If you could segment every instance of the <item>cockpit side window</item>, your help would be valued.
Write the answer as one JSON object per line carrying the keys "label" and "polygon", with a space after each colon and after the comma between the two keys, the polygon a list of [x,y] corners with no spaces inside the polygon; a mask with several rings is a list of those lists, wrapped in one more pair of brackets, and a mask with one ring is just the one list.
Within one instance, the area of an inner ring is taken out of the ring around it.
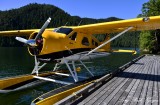
{"label": "cockpit side window", "polygon": [[57,28],[53,30],[55,31],[54,32],[66,34],[67,35],[72,32],[72,28]]}
{"label": "cockpit side window", "polygon": [[89,46],[89,41],[87,37],[84,37],[82,40],[82,44],[88,46]]}

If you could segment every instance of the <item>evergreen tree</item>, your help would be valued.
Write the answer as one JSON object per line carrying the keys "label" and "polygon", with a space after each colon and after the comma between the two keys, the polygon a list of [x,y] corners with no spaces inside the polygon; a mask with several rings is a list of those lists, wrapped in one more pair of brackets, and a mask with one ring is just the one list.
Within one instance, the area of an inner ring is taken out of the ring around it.
{"label": "evergreen tree", "polygon": [[160,0],[149,0],[149,2],[143,4],[142,11],[142,16],[155,16],[160,15]]}
{"label": "evergreen tree", "polygon": [[[160,47],[159,43],[160,37],[160,31],[143,31],[145,32],[141,32],[140,37],[140,48],[142,51],[146,51],[146,50],[151,53],[158,53],[160,50],[159,45]],[[160,0],[152,0],[148,1],[149,2],[143,4],[142,10],[142,14],[139,14],[138,17],[142,17],[155,16],[160,15]]]}

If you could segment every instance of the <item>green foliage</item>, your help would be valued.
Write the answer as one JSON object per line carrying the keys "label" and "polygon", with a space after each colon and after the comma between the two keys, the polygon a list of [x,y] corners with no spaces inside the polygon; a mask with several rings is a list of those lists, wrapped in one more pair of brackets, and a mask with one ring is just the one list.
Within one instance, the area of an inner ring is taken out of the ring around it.
{"label": "green foliage", "polygon": [[[138,42],[139,38],[139,33],[141,32],[128,32],[126,33],[115,40],[114,40],[112,44],[111,42],[111,46],[118,47],[139,47],[139,40]],[[112,35],[110,36],[113,36],[115,35],[115,33]]]}
{"label": "green foliage", "polygon": [[159,36],[157,31],[143,31],[142,33],[141,31],[140,38],[140,49],[146,52],[153,53],[158,53],[160,51],[160,47],[159,42],[157,38],[158,37],[160,37],[160,36]]}
{"label": "green foliage", "polygon": [[160,0],[151,0],[148,2],[143,4],[142,11],[142,16],[153,16],[160,15]]}
{"label": "green foliage", "polygon": [[152,50],[153,48],[154,43],[153,40],[150,40],[154,38],[151,34],[151,32],[149,31],[144,31],[140,33],[140,39],[139,37],[140,45],[140,49],[143,50],[148,51],[148,52]]}
{"label": "green foliage", "polygon": [[[140,44],[140,49],[143,51],[147,51],[151,53],[158,53],[156,52],[160,51],[159,46],[158,48],[159,44],[158,40],[160,40],[158,36],[156,34],[155,36],[155,31],[143,31],[145,32],[141,32],[140,37],[140,42],[139,40]],[[160,15],[160,0],[152,0],[148,1],[149,2],[143,4],[142,10],[142,14],[139,14],[138,17],[141,17],[154,16]]]}
{"label": "green foliage", "polygon": [[[31,29],[39,29],[44,23],[49,16],[50,18],[51,16],[52,20],[48,27],[57,27],[65,25],[67,22],[67,26],[76,26],[81,22],[80,26],[81,25],[90,24],[103,22],[110,21],[120,20],[119,18],[113,17],[108,18],[104,19],[97,19],[85,18],[81,18],[78,16],[72,16],[67,13],[61,9],[52,5],[41,4],[33,3],[35,4],[30,4],[25,6],[18,9],[14,9],[5,11],[0,11],[0,31],[7,30],[12,30]],[[16,42],[14,37],[2,37],[1,35],[0,40],[0,46],[22,46],[24,45],[22,44],[17,41]],[[113,46],[132,46],[134,45],[130,39],[133,38],[132,35],[124,35],[126,36],[117,41],[113,42]],[[124,40],[123,38],[124,38],[126,39]]]}

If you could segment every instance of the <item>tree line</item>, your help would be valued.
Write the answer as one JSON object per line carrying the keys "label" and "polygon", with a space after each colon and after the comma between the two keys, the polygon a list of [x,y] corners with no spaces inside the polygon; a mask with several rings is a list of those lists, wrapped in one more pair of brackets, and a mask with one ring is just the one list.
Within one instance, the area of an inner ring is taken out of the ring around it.
{"label": "tree line", "polygon": [[[112,21],[120,20],[120,19],[115,17],[111,17],[104,19],[98,19],[86,18],[82,18],[78,16],[72,16],[63,10],[55,6],[46,4],[42,4],[32,3],[34,4],[29,4],[20,8],[16,9],[13,9],[4,11],[0,11],[0,31],[7,30],[12,30],[31,29],[39,29],[44,23],[49,16],[50,18],[51,16],[52,20],[48,27],[57,27],[65,25],[67,23],[68,26],[77,26],[81,21],[81,25],[97,23]],[[138,46],[138,35],[135,35],[135,33],[127,33],[127,35],[125,35],[112,42],[111,45],[117,47],[134,47],[135,45]],[[23,44],[22,44],[17,41],[15,41],[15,37],[12,37],[0,36],[0,46],[3,47],[16,47],[23,46]],[[134,39],[136,40],[131,40]]]}

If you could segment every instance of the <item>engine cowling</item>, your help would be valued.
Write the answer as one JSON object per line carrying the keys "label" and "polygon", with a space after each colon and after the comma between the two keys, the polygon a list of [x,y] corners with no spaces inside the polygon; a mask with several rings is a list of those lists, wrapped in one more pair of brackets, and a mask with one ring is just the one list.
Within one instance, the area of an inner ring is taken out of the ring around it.
{"label": "engine cowling", "polygon": [[[39,55],[43,47],[43,38],[41,37],[37,39],[36,42],[36,46],[34,47],[30,46],[29,45],[28,50],[31,55]],[[33,39],[34,40],[36,36],[38,33],[39,32],[35,32],[31,34],[29,38],[31,41]]]}

